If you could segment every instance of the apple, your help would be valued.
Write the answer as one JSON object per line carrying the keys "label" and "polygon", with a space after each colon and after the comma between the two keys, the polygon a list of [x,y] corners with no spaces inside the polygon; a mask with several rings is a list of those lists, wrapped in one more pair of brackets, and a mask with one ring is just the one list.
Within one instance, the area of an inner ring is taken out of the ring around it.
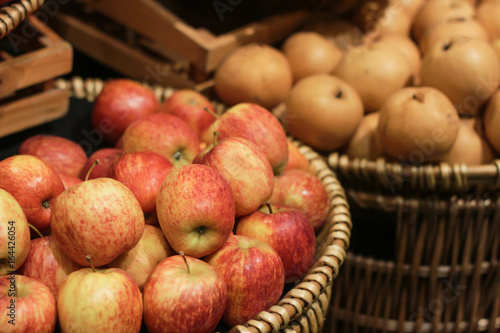
{"label": "apple", "polygon": [[256,144],[266,155],[275,173],[279,175],[286,166],[288,162],[288,147],[286,133],[277,118],[266,109],[256,104],[248,103],[240,103],[230,108],[212,124],[205,133],[203,141],[208,145],[213,142],[213,133],[218,131],[220,140],[229,137],[241,137],[249,140]]}
{"label": "apple", "polygon": [[149,333],[161,332],[178,333],[185,332],[210,333],[214,331],[224,312],[227,301],[227,288],[223,279],[214,268],[202,260],[187,256],[174,255],[160,262],[151,274],[144,288],[144,320]]}
{"label": "apple", "polygon": [[165,157],[176,167],[191,163],[195,156],[200,152],[199,141],[197,134],[191,129],[187,123],[180,118],[169,114],[157,113],[146,116],[136,121],[127,128],[123,135],[123,149],[127,153],[142,151],[151,151]]}
{"label": "apple", "polygon": [[81,146],[75,142],[63,137],[52,135],[42,135],[38,134],[30,137],[22,142],[18,150],[18,154],[22,154],[33,155],[38,157],[54,169],[58,173],[62,173],[70,176],[77,177],[80,173],[87,160],[87,155]]}
{"label": "apple", "polygon": [[235,234],[254,238],[263,241],[272,247],[279,255],[283,263],[285,271],[285,283],[295,282],[304,276],[312,265],[314,259],[316,247],[316,241],[314,229],[305,215],[296,209],[282,205],[266,203],[268,204],[251,214],[240,218],[236,226]]}
{"label": "apple", "polygon": [[208,147],[196,157],[193,163],[206,165],[216,170],[229,182],[234,196],[235,206],[235,216],[237,217],[249,214],[255,211],[271,197],[273,191],[274,181],[273,171],[269,162],[265,155],[259,147],[252,142],[246,139],[238,137],[230,137],[217,141],[217,135],[215,135],[214,144]]}
{"label": "apple", "polygon": [[86,255],[91,255],[95,266],[101,266],[109,263],[123,253],[132,249],[139,241],[143,233],[145,222],[141,207],[134,195],[127,187],[116,180],[109,178],[104,177],[85,181],[66,190],[55,200],[51,218],[51,225],[54,238],[66,254],[73,260],[83,266],[87,266]]}
{"label": "apple", "polygon": [[45,232],[50,229],[50,219],[52,208],[54,201],[64,190],[64,186],[61,180],[55,171],[48,165],[36,156],[28,155],[15,155],[0,161],[0,189],[4,189],[12,195],[22,207],[28,221],[40,231]]}
{"label": "apple", "polygon": [[[195,132],[200,140],[203,138],[203,135],[209,126],[216,120],[215,114],[215,109],[212,103],[207,98],[197,91],[190,89],[181,89],[176,91],[161,104],[155,112],[171,114],[178,117],[185,121]],[[212,112],[206,112],[207,107]]]}
{"label": "apple", "polygon": [[222,319],[225,324],[232,326],[242,324],[251,319],[260,312],[266,310],[278,302],[284,289],[285,277],[283,263],[280,257],[270,245],[250,237],[235,235],[231,235],[225,244],[211,255],[204,258],[223,278],[226,284],[228,292],[228,301]]}
{"label": "apple", "polygon": [[320,180],[312,173],[301,170],[290,170],[279,177],[275,177],[274,191],[270,201],[273,203],[277,203],[297,209],[305,214],[315,231],[318,231],[324,223],[328,214],[328,195],[325,188]]}
{"label": "apple", "polygon": [[[96,151],[90,155],[85,165],[80,174],[80,179],[84,180],[88,174],[88,179],[93,179],[107,176],[108,171],[110,167],[123,153],[122,149],[110,148],[103,148]],[[89,174],[88,173],[90,169],[93,165],[96,160],[99,160],[99,162]]]}
{"label": "apple", "polygon": [[27,219],[22,208],[12,195],[0,188],[0,276],[8,274],[17,270],[23,263],[28,255],[30,247],[30,232]]}
{"label": "apple", "polygon": [[58,173],[59,178],[60,178],[63,183],[65,189],[67,189],[73,186],[82,182],[82,179],[72,176],[67,175],[62,173]]}
{"label": "apple", "polygon": [[115,143],[120,137],[128,126],[134,121],[155,111],[159,104],[152,90],[135,81],[128,79],[114,79],[106,82],[100,94],[95,100],[91,116],[91,123],[94,129],[100,131],[104,139],[111,143]]}
{"label": "apple", "polygon": [[70,273],[83,267],[69,258],[54,239],[53,235],[40,238],[36,238],[31,241],[29,252],[24,263],[20,268],[18,273],[38,280],[47,286],[56,299],[58,292],[60,286],[65,280]]}
{"label": "apple", "polygon": [[299,150],[289,139],[288,142],[288,148],[289,154],[287,167],[282,171],[285,172],[292,169],[299,169],[307,171],[309,171],[309,162],[307,159]]}
{"label": "apple", "polygon": [[0,277],[0,314],[2,324],[0,328],[2,332],[21,332],[50,333],[54,332],[57,318],[56,300],[48,288],[41,282],[37,280],[26,276],[14,274]]}
{"label": "apple", "polygon": [[142,236],[140,240],[134,248],[122,254],[106,266],[109,267],[118,268],[122,269],[130,275],[142,291],[147,279],[155,267],[164,259],[175,254],[175,253],[168,243],[161,229],[157,227],[149,225],[146,225]]}
{"label": "apple", "polygon": [[171,171],[165,179],[158,193],[156,203],[158,219],[162,230],[169,243],[178,254],[182,250],[186,255],[199,258],[211,253],[223,245],[232,231],[235,218],[235,203],[230,184],[218,171],[205,165],[195,164],[189,164]]}
{"label": "apple", "polygon": [[57,300],[57,308],[60,327],[63,332],[139,332],[142,324],[143,305],[141,292],[132,278],[124,271],[116,268],[104,269],[95,269],[90,261],[91,268],[83,268],[70,274],[60,287]]}
{"label": "apple", "polygon": [[108,171],[108,177],[115,179],[119,181],[131,190],[139,202],[143,211],[147,215],[156,215],[156,196],[163,181],[172,168],[172,164],[164,157],[155,153],[146,151],[124,154],[113,163]]}

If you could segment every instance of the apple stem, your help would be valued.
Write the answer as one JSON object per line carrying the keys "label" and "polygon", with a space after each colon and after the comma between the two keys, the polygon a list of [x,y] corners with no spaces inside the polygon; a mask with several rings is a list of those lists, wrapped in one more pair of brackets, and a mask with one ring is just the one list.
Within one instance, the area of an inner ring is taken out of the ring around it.
{"label": "apple stem", "polygon": [[271,203],[272,202],[268,201],[267,200],[266,205],[269,211],[269,214],[273,214],[273,212],[271,207]]}
{"label": "apple stem", "polygon": [[218,116],[214,111],[207,107],[205,107],[204,110],[216,118],[216,119],[219,118],[219,114]]}
{"label": "apple stem", "polygon": [[184,253],[185,252],[181,251],[179,253],[182,257],[184,261],[187,268],[187,271],[189,275],[190,273],[190,268]]}
{"label": "apple stem", "polygon": [[213,145],[214,147],[216,146],[218,142],[217,140],[219,133],[220,132],[215,132],[213,133],[214,135]]}
{"label": "apple stem", "polygon": [[43,238],[44,237],[38,229],[32,225],[33,224],[28,223],[29,227],[33,230],[34,230],[37,235],[41,238]]}
{"label": "apple stem", "polygon": [[86,175],[85,180],[86,182],[89,179],[90,175],[93,170],[100,162],[98,159],[96,159],[90,168]]}
{"label": "apple stem", "polygon": [[451,41],[447,43],[443,46],[443,50],[446,51],[450,49],[453,43],[452,41]]}
{"label": "apple stem", "polygon": [[343,94],[342,90],[339,90],[336,95],[335,97],[339,99],[342,98]]}
{"label": "apple stem", "polygon": [[87,255],[85,259],[88,261],[86,262],[89,262],[91,268],[94,273],[97,272],[91,260],[91,256],[89,255]]}

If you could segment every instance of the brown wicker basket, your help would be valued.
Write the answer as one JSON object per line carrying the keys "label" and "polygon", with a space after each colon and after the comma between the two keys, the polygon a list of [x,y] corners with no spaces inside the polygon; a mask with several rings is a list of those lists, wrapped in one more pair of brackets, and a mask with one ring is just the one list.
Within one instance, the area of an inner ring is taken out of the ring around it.
{"label": "brown wicker basket", "polygon": [[[332,319],[328,332],[496,332],[500,325],[500,161],[473,167],[443,164],[414,166],[388,162],[383,159],[375,161],[352,159],[334,152],[328,158],[328,163],[346,190],[354,220],[360,233],[366,232],[365,228],[378,231],[358,244],[353,234],[352,251],[334,288],[330,315]],[[376,257],[374,249],[385,246],[386,250]]]}
{"label": "brown wicker basket", "polygon": [[45,0],[15,0],[5,5],[0,7],[0,39],[4,37],[13,30],[27,17],[32,14],[38,9],[42,6]]}
{"label": "brown wicker basket", "polygon": [[[283,331],[284,332],[322,332],[331,297],[332,285],[346,256],[346,251],[349,245],[352,225],[349,207],[346,201],[344,190],[324,160],[310,148],[295,140],[293,142],[310,162],[310,169],[323,183],[329,196],[329,214],[327,220],[316,238],[317,244],[316,257],[314,263],[305,277],[290,289],[278,303],[266,311],[261,312],[253,319],[242,325],[232,327],[228,332],[243,332],[262,333]],[[91,102],[97,97],[104,85],[104,81],[97,79],[89,79],[83,80],[77,77],[69,81],[62,79],[56,80],[56,85],[61,89],[69,90],[70,94],[77,98],[86,98]],[[162,101],[173,93],[174,89],[159,86],[153,88],[158,99]],[[216,103],[217,110],[221,113],[225,106]]]}

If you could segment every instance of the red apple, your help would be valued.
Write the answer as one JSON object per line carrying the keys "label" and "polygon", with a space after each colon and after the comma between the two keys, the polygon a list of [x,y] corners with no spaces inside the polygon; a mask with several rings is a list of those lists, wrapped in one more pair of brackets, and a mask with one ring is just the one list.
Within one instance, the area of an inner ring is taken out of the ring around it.
{"label": "red apple", "polygon": [[0,188],[5,190],[11,194],[22,207],[28,221],[40,231],[45,232],[50,229],[50,218],[53,204],[58,195],[64,191],[64,186],[61,180],[55,171],[47,164],[37,157],[30,155],[17,155],[6,158],[0,162]]}
{"label": "red apple", "polygon": [[160,105],[156,112],[170,114],[178,117],[185,121],[195,132],[200,140],[203,138],[203,135],[209,126],[216,120],[215,116],[205,110],[206,107],[213,113],[215,113],[215,109],[211,102],[207,98],[197,91],[190,89],[182,89],[176,91]]}
{"label": "red apple", "polygon": [[108,171],[108,177],[118,180],[132,191],[138,200],[144,213],[147,214],[156,214],[156,196],[163,181],[172,168],[172,164],[164,157],[155,153],[147,151],[143,151],[123,155],[111,165]]}
{"label": "red apple", "polygon": [[0,328],[2,332],[17,332],[50,333],[54,332],[57,319],[56,300],[48,288],[42,283],[35,279],[20,275],[10,275],[0,277],[0,315],[2,324]]}
{"label": "red apple", "polygon": [[142,292],[147,279],[155,267],[164,259],[175,254],[175,253],[168,243],[161,229],[150,225],[146,225],[142,237],[135,247],[119,256],[106,266],[122,269],[132,277]]}
{"label": "red apple", "polygon": [[301,212],[293,208],[278,204],[268,204],[252,214],[243,217],[238,221],[235,232],[237,235],[248,236],[263,241],[272,247],[278,254],[283,262],[285,273],[285,283],[297,281],[307,273],[313,262],[315,254],[316,244],[315,232],[311,224],[305,215]]}
{"label": "red apple", "polygon": [[155,111],[158,106],[158,102],[153,91],[137,82],[127,79],[115,79],[107,82],[94,103],[91,118],[91,122],[94,129],[99,131],[104,139],[111,143],[115,143],[120,137],[128,126],[136,120]]}
{"label": "red apple", "polygon": [[38,157],[54,169],[58,173],[62,173],[71,176],[77,177],[80,173],[87,160],[87,155],[81,146],[77,143],[63,137],[52,135],[34,135],[23,141],[18,150],[18,154],[22,154],[33,155]]}
{"label": "red apple", "polygon": [[60,288],[57,300],[58,319],[63,332],[139,332],[142,323],[143,305],[141,292],[132,278],[122,270],[117,268],[103,269],[95,269],[92,265],[92,269],[86,268],[78,270],[70,274]]}
{"label": "red apple", "polygon": [[58,175],[63,183],[65,189],[67,189],[73,186],[82,182],[82,179],[72,176],[67,175],[65,174],[59,173]]}
{"label": "red apple", "polygon": [[231,187],[227,180],[216,170],[204,165],[190,164],[171,171],[165,179],[158,193],[156,204],[158,217],[161,228],[172,248],[178,253],[183,250],[186,255],[198,258],[209,254],[222,246],[229,236],[233,229],[235,217],[235,204]]}
{"label": "red apple", "polygon": [[227,302],[227,289],[224,281],[214,268],[202,260],[186,256],[184,261],[183,257],[176,255],[163,260],[154,270],[146,283],[144,290],[144,320],[149,333],[161,332],[178,333],[184,332],[209,333],[213,332],[221,318]]}
{"label": "red apple", "polygon": [[208,144],[213,143],[213,133],[218,131],[220,140],[229,137],[241,137],[249,140],[256,144],[266,155],[275,173],[279,175],[288,163],[288,146],[286,134],[283,128],[275,116],[266,109],[256,104],[248,103],[242,103],[234,106],[229,109],[213,123],[205,133],[203,141]]}
{"label": "red apple", "polygon": [[130,125],[125,132],[123,136],[123,149],[127,153],[142,151],[149,151],[154,152],[165,157],[176,167],[191,163],[195,156],[200,152],[199,141],[198,137],[188,124],[178,117],[167,114],[156,113],[144,117]]}
{"label": "red apple", "polygon": [[113,179],[104,177],[82,182],[66,190],[55,200],[51,218],[51,225],[54,238],[68,256],[76,262],[83,266],[88,266],[86,256],[91,255],[95,266],[101,266],[109,263],[123,253],[132,249],[139,241],[142,235],[145,223],[144,216],[139,203],[132,192],[124,185]]}
{"label": "red apple", "polygon": [[4,190],[0,189],[0,276],[12,273],[18,269],[23,263],[28,255],[30,247],[30,232],[27,220],[22,208],[12,195]]}
{"label": "red apple", "polygon": [[106,177],[109,169],[112,164],[123,154],[122,150],[114,148],[103,148],[96,151],[89,156],[85,165],[80,174],[81,180],[85,179],[91,167],[92,167],[96,160],[99,160],[99,162],[94,168],[87,179],[93,179],[102,177]]}
{"label": "red apple", "polygon": [[278,203],[295,208],[305,214],[315,231],[318,231],[324,223],[328,214],[328,195],[325,188],[320,180],[314,175],[309,172],[301,170],[291,170],[280,176],[275,178],[274,192],[270,200],[273,203]]}
{"label": "red apple", "polygon": [[288,141],[288,148],[289,154],[287,167],[282,171],[285,172],[288,170],[294,169],[298,169],[306,171],[309,171],[309,162],[307,159],[293,143],[289,140]]}
{"label": "red apple", "polygon": [[21,274],[38,280],[47,286],[56,299],[58,292],[60,286],[65,280],[70,273],[83,267],[69,258],[55,241],[53,236],[45,236],[45,237],[33,239],[30,246],[28,255],[24,263],[18,271]]}
{"label": "red apple", "polygon": [[260,312],[266,310],[277,303],[284,289],[285,279],[283,263],[278,254],[267,244],[256,239],[244,236],[232,235],[220,249],[204,259],[224,278],[228,292],[228,300],[222,319],[224,323],[230,326],[242,324],[251,319]]}
{"label": "red apple", "polygon": [[225,179],[229,182],[234,196],[235,204],[235,215],[237,217],[249,214],[255,211],[271,197],[273,191],[274,181],[273,171],[269,162],[265,155],[259,147],[252,142],[246,139],[238,137],[229,137],[219,141],[208,147],[199,155],[195,159],[193,163],[206,165],[220,172]]}

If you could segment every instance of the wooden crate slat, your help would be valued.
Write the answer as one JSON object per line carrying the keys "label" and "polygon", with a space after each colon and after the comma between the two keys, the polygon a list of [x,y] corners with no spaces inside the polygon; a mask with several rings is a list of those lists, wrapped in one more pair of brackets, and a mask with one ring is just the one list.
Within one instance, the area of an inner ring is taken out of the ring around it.
{"label": "wooden crate slat", "polygon": [[4,136],[41,124],[57,119],[63,116],[68,112],[69,104],[69,92],[55,88],[50,90],[44,91],[0,106],[0,137]]}
{"label": "wooden crate slat", "polygon": [[59,38],[55,38],[55,33],[32,16],[27,20],[40,31],[41,37],[42,47],[24,54],[5,59],[0,62],[0,97],[4,97],[16,91],[68,73],[72,70],[73,56],[72,48],[69,43]]}
{"label": "wooden crate slat", "polygon": [[159,61],[159,59],[151,57],[119,40],[72,16],[60,13],[56,18],[60,34],[66,39],[71,41],[74,47],[115,70],[129,77],[147,84],[156,85],[168,85],[177,87],[197,89],[197,85],[188,78],[187,75],[182,75],[171,70],[172,64],[166,61]]}
{"label": "wooden crate slat", "polygon": [[184,57],[191,62],[201,65],[205,62],[206,54],[208,49],[207,42],[204,34],[202,39],[198,32],[171,12],[167,10],[160,4],[153,0],[141,0],[127,1],[125,6],[122,0],[101,0],[97,1],[89,0],[83,0],[94,8],[124,25],[125,25],[150,38],[162,45],[167,46],[174,52]]}
{"label": "wooden crate slat", "polygon": [[204,29],[195,29],[170,11],[154,0],[140,0],[128,1],[125,6],[121,0],[81,0],[100,12],[148,37],[164,47],[168,48],[188,61],[199,71],[209,73],[216,69],[220,63],[229,53],[239,46],[253,42],[259,42],[271,44],[276,43],[298,28],[311,14],[305,11],[301,11],[276,15],[258,22],[252,23],[223,35],[216,36]]}

